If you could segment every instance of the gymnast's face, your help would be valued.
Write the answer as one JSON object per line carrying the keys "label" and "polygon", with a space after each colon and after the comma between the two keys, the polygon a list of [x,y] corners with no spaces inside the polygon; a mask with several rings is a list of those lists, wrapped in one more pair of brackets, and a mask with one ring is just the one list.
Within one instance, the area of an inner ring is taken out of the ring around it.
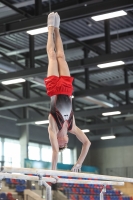
{"label": "gymnast's face", "polygon": [[67,147],[68,141],[69,139],[67,133],[66,135],[60,136],[57,138],[58,142],[59,148],[62,148]]}

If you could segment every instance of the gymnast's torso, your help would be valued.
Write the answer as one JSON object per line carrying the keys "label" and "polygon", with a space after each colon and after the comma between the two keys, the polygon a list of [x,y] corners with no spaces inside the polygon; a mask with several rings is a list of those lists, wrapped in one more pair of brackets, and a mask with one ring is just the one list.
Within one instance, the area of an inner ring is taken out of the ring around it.
{"label": "gymnast's torso", "polygon": [[73,115],[72,104],[72,100],[70,96],[62,94],[58,94],[60,95],[55,95],[51,97],[51,104],[50,113],[53,117],[56,123],[59,130],[59,132],[62,128],[64,123],[67,122],[67,129],[68,131],[72,129],[73,121]]}

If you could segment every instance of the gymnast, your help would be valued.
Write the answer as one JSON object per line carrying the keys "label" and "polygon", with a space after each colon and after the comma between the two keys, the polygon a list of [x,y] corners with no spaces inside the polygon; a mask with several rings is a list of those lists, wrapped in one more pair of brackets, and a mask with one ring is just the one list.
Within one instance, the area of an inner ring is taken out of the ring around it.
{"label": "gymnast", "polygon": [[76,126],[73,112],[72,107],[72,97],[73,88],[72,83],[74,78],[70,76],[70,73],[68,65],[65,59],[64,51],[62,42],[59,30],[60,22],[60,18],[58,13],[51,12],[48,16],[48,32],[47,51],[49,63],[48,66],[47,78],[44,79],[47,91],[47,95],[51,97],[51,105],[49,117],[49,124],[48,129],[50,142],[52,147],[52,170],[56,170],[58,159],[58,152],[66,148],[68,143],[68,137],[67,132],[74,134],[81,141],[82,145],[82,149],[79,157],[77,161],[73,167],[71,171],[76,172],[80,172],[82,164],[88,152],[89,148],[91,144],[85,134]]}

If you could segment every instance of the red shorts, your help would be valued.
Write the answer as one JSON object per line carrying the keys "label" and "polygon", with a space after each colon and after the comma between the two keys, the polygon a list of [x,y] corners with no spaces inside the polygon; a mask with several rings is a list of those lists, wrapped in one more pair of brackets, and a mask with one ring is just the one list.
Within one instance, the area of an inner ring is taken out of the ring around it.
{"label": "red shorts", "polygon": [[69,76],[59,76],[61,77],[56,76],[52,75],[54,76],[50,76],[44,79],[44,80],[46,87],[48,96],[51,96],[61,94],[65,94],[69,96],[71,96],[73,91],[73,88],[72,83],[74,78]]}

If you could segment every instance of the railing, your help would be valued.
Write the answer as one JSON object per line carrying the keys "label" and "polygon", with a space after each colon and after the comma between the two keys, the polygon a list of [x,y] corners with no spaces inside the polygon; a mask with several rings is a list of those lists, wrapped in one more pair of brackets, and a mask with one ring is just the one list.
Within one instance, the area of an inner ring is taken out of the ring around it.
{"label": "railing", "polygon": [[[129,182],[133,183],[133,179],[129,178],[113,176],[100,175],[94,174],[80,173],[64,171],[48,170],[37,169],[27,168],[22,168],[8,167],[4,167],[1,169],[0,178],[1,180],[5,178],[19,179],[30,180],[38,181],[39,185],[44,185],[46,188],[46,200],[51,200],[51,188],[49,184],[47,184],[47,182],[56,183],[54,182],[61,183],[68,183],[87,184],[94,184],[103,185],[103,189],[100,195],[100,199],[102,200],[104,197],[104,195],[103,195],[106,191],[106,186],[109,185],[124,185],[124,182]],[[55,178],[47,177],[42,177],[47,175],[54,176],[72,177],[73,178],[58,178],[56,181],[56,177]],[[76,178],[89,179],[89,178],[94,179],[98,179],[96,180],[88,180],[74,179]],[[36,175],[38,176],[34,176],[22,175],[24,174],[31,174]],[[22,173],[20,174],[8,174],[13,172],[18,173]]]}

